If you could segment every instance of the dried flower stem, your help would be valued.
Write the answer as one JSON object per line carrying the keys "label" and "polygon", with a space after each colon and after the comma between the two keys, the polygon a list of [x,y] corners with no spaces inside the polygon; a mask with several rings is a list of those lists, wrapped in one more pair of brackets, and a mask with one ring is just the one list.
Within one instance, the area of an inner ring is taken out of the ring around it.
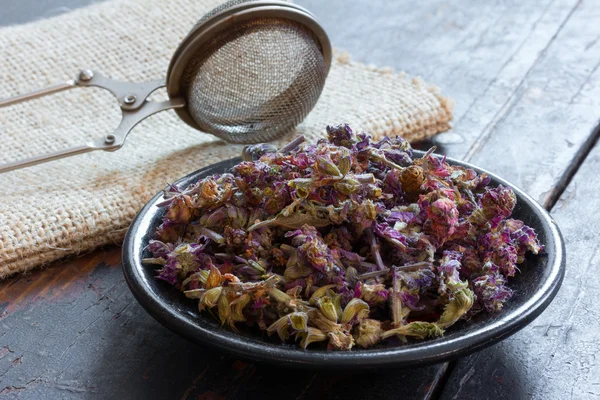
{"label": "dried flower stem", "polygon": [[[380,276],[384,276],[388,275],[393,270],[389,268],[384,268],[386,269],[366,273],[355,276],[357,280],[365,280],[373,278]],[[432,265],[428,262],[419,262],[417,263],[407,264],[403,266],[398,267],[394,267],[395,269],[400,270],[415,270],[426,267]],[[369,265],[375,266],[373,263]]]}
{"label": "dried flower stem", "polygon": [[366,280],[380,276],[389,275],[391,269],[387,268],[383,270],[381,270],[375,271],[358,275],[356,277],[357,280],[362,280],[360,281]]}
{"label": "dried flower stem", "polygon": [[392,312],[393,324],[396,328],[403,325],[404,321],[402,301],[400,296],[401,294],[401,287],[402,283],[397,273],[394,273],[392,279],[391,307]]}
{"label": "dried flower stem", "polygon": [[371,173],[367,173],[363,174],[359,174],[353,175],[353,178],[357,180],[359,182],[365,184],[371,184],[375,183],[375,178],[373,174]]}
{"label": "dried flower stem", "polygon": [[379,245],[371,229],[366,229],[365,231],[368,239],[370,243],[371,253],[374,259],[376,265],[379,270],[385,270],[386,268],[383,262],[379,249]]}
{"label": "dried flower stem", "polygon": [[380,154],[378,154],[372,149],[369,154],[370,154],[370,157],[377,161],[382,163],[394,169],[396,169],[400,171],[402,171],[406,168],[400,166],[393,162],[387,159],[384,155]]}

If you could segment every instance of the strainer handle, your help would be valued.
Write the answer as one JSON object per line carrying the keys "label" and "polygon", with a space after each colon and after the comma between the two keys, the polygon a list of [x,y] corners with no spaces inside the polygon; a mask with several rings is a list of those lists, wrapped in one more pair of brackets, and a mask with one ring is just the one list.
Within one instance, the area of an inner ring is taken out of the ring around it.
{"label": "strainer handle", "polygon": [[5,100],[0,100],[0,108],[15,104],[80,86],[96,86],[110,91],[118,100],[122,111],[122,120],[113,133],[107,135],[103,138],[93,140],[83,145],[73,147],[63,150],[0,165],[0,173],[6,172],[96,150],[114,151],[122,147],[129,133],[139,122],[156,113],[164,110],[185,107],[185,100],[177,98],[158,102],[146,100],[148,96],[157,89],[165,86],[165,79],[141,83],[135,83],[123,82],[111,79],[91,70],[82,70],[74,80],[25,94],[12,97]]}
{"label": "strainer handle", "polygon": [[0,108],[6,107],[26,101],[63,91],[76,87],[77,85],[75,80],[69,80],[69,81],[31,92],[26,94],[14,96],[6,99],[0,99]]}

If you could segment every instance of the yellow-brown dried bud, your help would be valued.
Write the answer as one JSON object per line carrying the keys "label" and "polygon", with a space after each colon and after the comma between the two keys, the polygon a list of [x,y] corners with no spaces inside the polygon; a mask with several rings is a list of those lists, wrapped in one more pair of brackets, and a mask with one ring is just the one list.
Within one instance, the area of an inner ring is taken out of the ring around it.
{"label": "yellow-brown dried bud", "polygon": [[408,167],[403,170],[400,176],[400,180],[402,187],[404,191],[410,194],[416,194],[420,192],[421,185],[423,184],[425,180],[424,174],[422,168],[418,166],[413,165]]}

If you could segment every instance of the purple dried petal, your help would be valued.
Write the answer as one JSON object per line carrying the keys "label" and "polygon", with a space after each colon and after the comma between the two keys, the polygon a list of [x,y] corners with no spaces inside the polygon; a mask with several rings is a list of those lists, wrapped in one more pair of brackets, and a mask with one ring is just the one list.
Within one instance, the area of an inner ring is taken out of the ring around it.
{"label": "purple dried petal", "polygon": [[405,235],[396,230],[392,227],[386,224],[378,223],[374,224],[373,232],[379,236],[394,243],[399,243],[401,247],[406,247],[407,243]]}
{"label": "purple dried petal", "polygon": [[499,311],[503,306],[506,300],[512,296],[513,292],[510,288],[506,287],[506,279],[499,273],[493,273],[481,276],[473,280],[473,289],[477,297],[477,300],[486,311],[491,312]]}
{"label": "purple dried petal", "polygon": [[169,254],[174,248],[173,244],[166,244],[161,241],[157,240],[150,240],[149,242],[148,249],[154,257],[159,258],[167,258]]}
{"label": "purple dried petal", "polygon": [[500,185],[496,188],[490,189],[485,192],[481,200],[483,214],[489,219],[500,218],[495,220],[493,225],[497,225],[501,219],[507,218],[511,215],[516,203],[516,196],[511,188],[504,187]]}
{"label": "purple dried petal", "polygon": [[348,148],[352,148],[355,138],[354,134],[351,128],[347,124],[343,124],[335,127],[327,126],[326,129],[328,136],[329,142],[337,146],[342,146]]}
{"label": "purple dried petal", "polygon": [[158,270],[157,279],[163,280],[173,285],[177,285],[178,271],[177,267],[178,263],[176,258],[172,256],[167,259],[166,265],[162,268]]}

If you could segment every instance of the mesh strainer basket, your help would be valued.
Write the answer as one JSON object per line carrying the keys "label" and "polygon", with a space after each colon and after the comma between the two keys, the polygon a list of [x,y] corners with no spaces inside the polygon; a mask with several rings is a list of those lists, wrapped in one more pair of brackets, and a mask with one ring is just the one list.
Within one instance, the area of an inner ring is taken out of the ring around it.
{"label": "mesh strainer basket", "polygon": [[[331,63],[331,46],[326,34],[314,16],[302,7],[282,1],[248,1],[232,0],[209,12],[195,25],[176,50],[170,62],[166,79],[142,83],[131,83],[112,80],[93,70],[82,70],[75,79],[52,87],[0,101],[2,107],[79,86],[95,86],[111,91],[117,98],[123,113],[122,121],[114,132],[84,145],[0,166],[0,173],[60,158],[95,150],[113,151],[121,148],[128,134],[135,125],[154,113],[173,108],[188,125],[233,143],[254,143],[268,141],[280,136],[293,129],[312,110],[320,95]],[[166,85],[169,101],[156,102],[147,100],[148,96],[157,89]]]}

